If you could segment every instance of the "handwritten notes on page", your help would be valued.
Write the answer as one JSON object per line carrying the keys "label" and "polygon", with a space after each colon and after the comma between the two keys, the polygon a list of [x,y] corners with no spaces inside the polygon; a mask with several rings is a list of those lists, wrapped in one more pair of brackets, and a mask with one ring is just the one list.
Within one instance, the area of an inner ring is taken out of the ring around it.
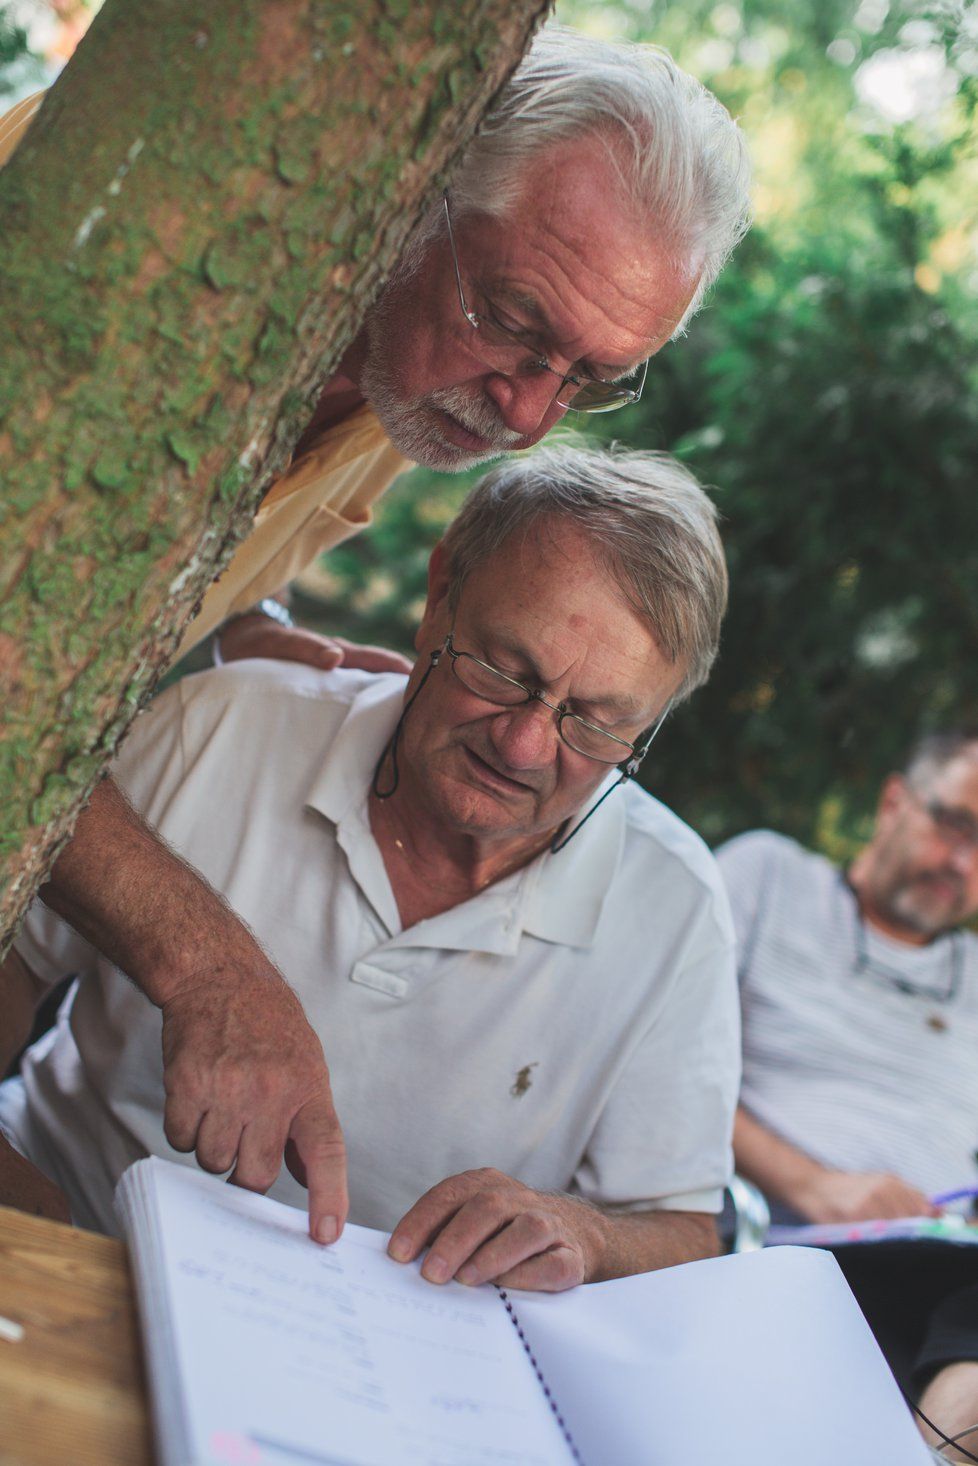
{"label": "handwritten notes on page", "polygon": [[304,1214],[182,1168],[151,1160],[132,1169],[120,1189],[120,1206],[135,1259],[161,1457],[166,1466],[394,1466],[566,1466],[572,1457],[495,1289],[468,1289],[453,1283],[437,1288],[421,1279],[417,1269],[388,1259],[381,1234],[349,1226],[338,1244],[324,1250],[308,1240]]}

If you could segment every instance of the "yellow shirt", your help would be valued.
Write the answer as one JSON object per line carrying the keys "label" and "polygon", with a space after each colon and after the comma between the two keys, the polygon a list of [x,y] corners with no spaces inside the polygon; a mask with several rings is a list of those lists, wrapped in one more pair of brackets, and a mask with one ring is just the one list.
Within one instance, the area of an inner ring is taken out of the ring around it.
{"label": "yellow shirt", "polygon": [[[252,531],[236,550],[230,562],[205,595],[199,612],[187,629],[179,652],[181,656],[215,629],[225,618],[280,590],[321,553],[366,527],[372,520],[372,506],[399,474],[412,466],[390,443],[373,411],[366,404],[332,427],[271,486],[258,510]],[[7,161],[25,134],[44,97],[38,93],[13,106],[0,120],[0,167]]]}

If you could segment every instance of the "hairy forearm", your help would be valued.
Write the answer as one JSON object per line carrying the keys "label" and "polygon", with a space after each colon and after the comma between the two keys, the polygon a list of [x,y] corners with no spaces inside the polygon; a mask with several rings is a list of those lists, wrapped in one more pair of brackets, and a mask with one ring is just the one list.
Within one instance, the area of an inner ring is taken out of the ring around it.
{"label": "hairy forearm", "polygon": [[155,1004],[161,1005],[205,964],[214,968],[216,953],[221,967],[232,964],[239,953],[255,946],[254,938],[202,876],[170,850],[134,810],[110,778],[101,782],[78,820],[72,840],[61,854],[40,894],[45,903],[70,923],[82,936],[127,974]]}
{"label": "hairy forearm", "polygon": [[322,1044],[306,1018],[299,999],[250,932],[200,874],[169,850],[129,805],[112,781],[104,780],[79,820],[74,837],[57,862],[41,897],[134,982],[162,1012],[162,1054],[164,1070],[164,1130],[171,1147],[195,1154],[202,1168],[222,1173],[234,1167],[232,1180],[251,1189],[266,1190],[278,1175],[287,1143],[308,1187],[310,1232],[319,1242],[333,1241],[342,1229],[348,1206],[343,1136],[332,1102]]}
{"label": "hairy forearm", "polygon": [[598,1281],[650,1271],[718,1255],[719,1243],[715,1220],[710,1214],[664,1210],[623,1215],[619,1214],[601,1213],[603,1224],[603,1242],[597,1266],[587,1281]]}
{"label": "hairy forearm", "polygon": [[804,1152],[770,1131],[741,1106],[737,1110],[734,1131],[734,1153],[738,1172],[756,1185],[770,1198],[780,1201],[804,1214],[808,1196],[826,1174],[826,1168]]}

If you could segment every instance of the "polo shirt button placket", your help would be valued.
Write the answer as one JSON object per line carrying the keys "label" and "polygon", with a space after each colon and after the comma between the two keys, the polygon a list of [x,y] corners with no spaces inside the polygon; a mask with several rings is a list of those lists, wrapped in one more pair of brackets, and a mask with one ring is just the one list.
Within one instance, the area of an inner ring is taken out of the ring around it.
{"label": "polo shirt button placket", "polygon": [[354,966],[350,976],[351,981],[361,986],[367,987],[393,998],[401,998],[405,996],[410,985],[407,978],[387,971],[377,965],[364,961],[359,961]]}

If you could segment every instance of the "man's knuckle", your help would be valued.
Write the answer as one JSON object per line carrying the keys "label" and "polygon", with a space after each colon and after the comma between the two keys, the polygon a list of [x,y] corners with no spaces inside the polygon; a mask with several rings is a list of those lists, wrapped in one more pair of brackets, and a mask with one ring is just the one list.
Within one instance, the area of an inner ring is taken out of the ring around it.
{"label": "man's knuckle", "polygon": [[253,1161],[238,1164],[235,1170],[235,1181],[246,1189],[264,1192],[272,1185],[277,1178],[279,1169],[278,1164],[271,1164],[266,1161],[253,1160]]}
{"label": "man's knuckle", "polygon": [[484,1208],[495,1214],[507,1210],[509,1203],[508,1193],[502,1188],[495,1184],[484,1189],[480,1192],[479,1199]]}
{"label": "man's knuckle", "polygon": [[556,1235],[554,1220],[550,1215],[538,1210],[531,1210],[523,1214],[523,1227],[530,1241],[541,1245],[549,1245],[554,1239]]}
{"label": "man's knuckle", "polygon": [[233,1163],[234,1157],[215,1152],[202,1152],[198,1149],[196,1157],[199,1167],[211,1174],[221,1174],[230,1169]]}
{"label": "man's knuckle", "polygon": [[500,1177],[500,1173],[491,1167],[480,1167],[471,1169],[461,1173],[458,1179],[478,1188],[484,1189],[494,1185]]}
{"label": "man's knuckle", "polygon": [[302,1148],[302,1154],[307,1161],[320,1162],[336,1162],[345,1161],[346,1155],[346,1148],[341,1136],[315,1135]]}

